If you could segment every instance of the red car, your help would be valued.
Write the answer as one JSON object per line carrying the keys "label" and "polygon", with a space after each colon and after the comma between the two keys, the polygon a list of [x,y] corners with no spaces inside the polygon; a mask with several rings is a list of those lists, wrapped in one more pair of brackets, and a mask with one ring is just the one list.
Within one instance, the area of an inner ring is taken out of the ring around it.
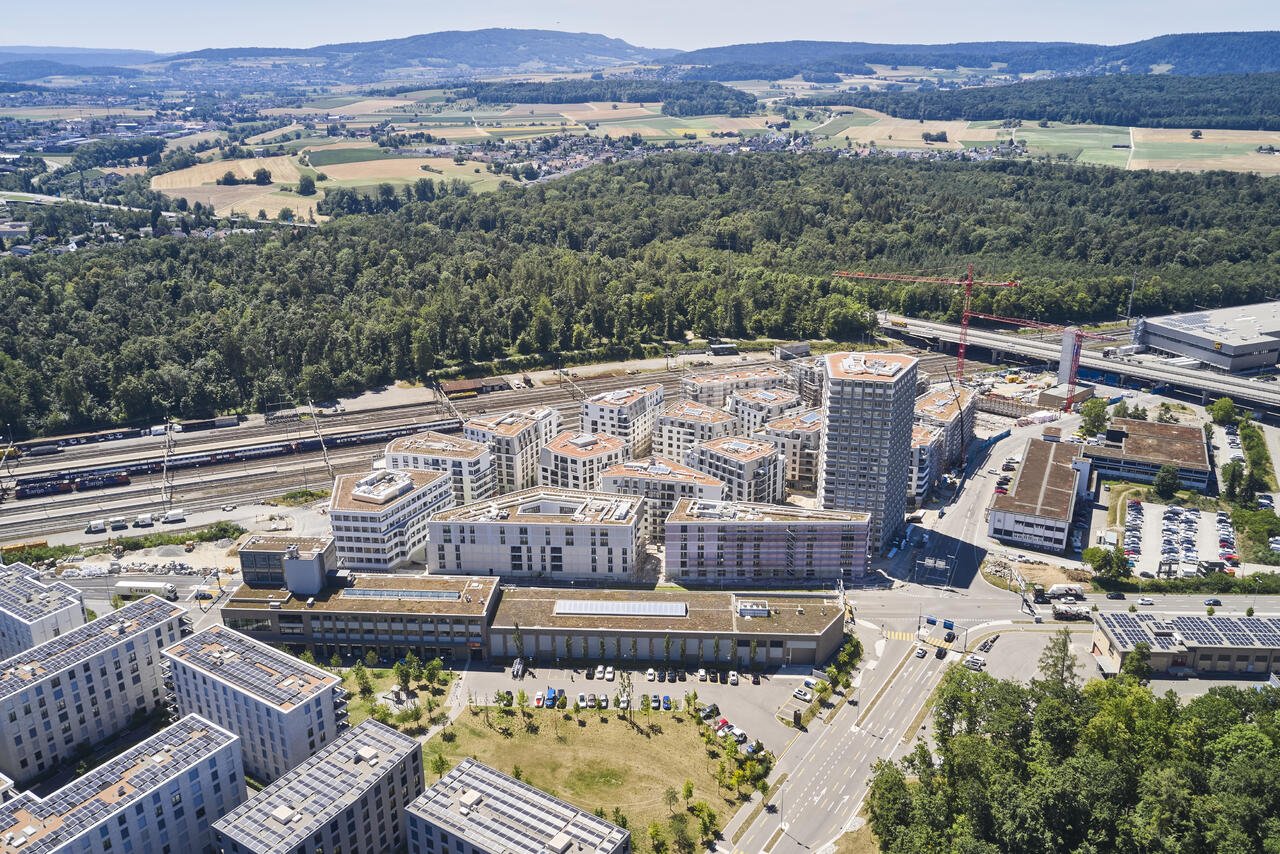
{"label": "red car", "polygon": [[730,723],[725,718],[721,718],[714,727],[714,731],[718,734],[722,731],[730,727]]}

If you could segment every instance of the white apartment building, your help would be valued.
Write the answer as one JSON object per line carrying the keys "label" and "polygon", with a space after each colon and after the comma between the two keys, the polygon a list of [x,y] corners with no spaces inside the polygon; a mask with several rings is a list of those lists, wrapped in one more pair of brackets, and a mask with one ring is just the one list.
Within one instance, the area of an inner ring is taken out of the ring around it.
{"label": "white apartment building", "polygon": [[506,582],[530,579],[578,579],[605,582],[632,580],[643,558],[641,543],[642,500],[609,494],[552,489],[539,487],[436,514],[431,521],[430,571],[434,574],[501,576]]}
{"label": "white apartment building", "polygon": [[914,357],[897,354],[834,353],[824,357],[823,413],[826,424],[823,447],[819,462],[819,499],[825,509],[870,513],[871,519],[871,549],[885,553],[902,526],[906,509],[909,479],[910,447],[916,387],[917,361]]}
{"label": "white apartment building", "polygon": [[962,387],[952,388],[949,384],[935,387],[915,401],[915,418],[919,423],[942,431],[939,465],[943,468],[955,467],[960,461],[963,448],[972,446],[976,415],[977,395],[974,389]]}
{"label": "white apartment building", "polygon": [[732,392],[748,389],[770,389],[781,388],[788,384],[789,370],[781,365],[766,365],[757,367],[692,375],[682,379],[682,389],[685,397],[697,403],[716,408],[725,408]]}
{"label": "white apartment building", "polygon": [[793,359],[789,365],[791,376],[789,385],[798,392],[804,405],[808,407],[821,407],[825,377],[825,358],[820,356]]}
{"label": "white apartment building", "polygon": [[698,443],[739,433],[737,420],[727,412],[691,401],[687,400],[667,405],[658,415],[653,438],[653,453],[669,460],[682,460],[686,452]]}
{"label": "white apartment building", "polygon": [[272,782],[337,737],[347,718],[345,692],[338,677],[224,626],[214,625],[167,647],[162,653],[173,688],[173,702],[181,715],[198,713],[240,737],[246,773],[259,782]]}
{"label": "white apartment building", "polygon": [[1070,543],[1070,530],[1077,502],[1089,482],[1090,460],[1079,456],[1079,448],[1076,444],[1030,439],[1023,455],[1023,461],[1005,495],[995,493],[987,510],[988,536],[1004,542],[1044,552],[1064,553]]}
{"label": "white apartment building", "polygon": [[818,466],[824,423],[821,411],[816,409],[796,412],[768,422],[753,438],[766,440],[774,445],[784,463],[785,480],[788,488],[798,491],[810,492],[816,490]]}
{"label": "white apartment building", "polygon": [[38,570],[20,562],[6,566],[0,565],[0,659],[8,658],[61,635],[85,623],[86,617],[81,591],[65,583],[54,581],[46,583],[40,579]]}
{"label": "white apartment building", "polygon": [[496,470],[492,453],[486,443],[430,431],[398,438],[388,444],[385,454],[385,467],[390,470],[436,470],[446,472],[450,477],[456,506],[489,498],[496,494]]}
{"label": "white apartment building", "polygon": [[75,758],[78,746],[97,744],[128,726],[136,712],[147,712],[163,703],[165,693],[159,651],[190,630],[186,609],[158,597],[147,596],[0,663],[0,771],[21,784],[61,762]]}
{"label": "white apartment building", "polygon": [[604,433],[591,434],[566,431],[556,436],[541,450],[539,458],[539,486],[553,488],[592,491],[598,490],[601,473],[606,469],[631,458],[630,447],[627,440],[621,437]]}
{"label": "white apartment building", "polygon": [[631,854],[630,831],[467,757],[410,804],[405,811],[409,854],[588,854]]}
{"label": "white apartment building", "polygon": [[606,470],[601,477],[600,491],[643,498],[643,528],[652,542],[660,544],[664,541],[666,518],[680,499],[718,501],[723,498],[725,484],[717,479],[696,470],[661,457],[652,456],[622,463]]}
{"label": "white apartment building", "polygon": [[666,527],[666,578],[687,584],[774,585],[808,582],[862,579],[869,567],[868,541],[869,519],[868,514],[806,509],[795,506],[681,499],[669,515]]}
{"label": "white apartment building", "polygon": [[237,736],[199,716],[190,715],[105,762],[42,799],[27,791],[0,805],[0,850],[7,854],[92,854],[127,852],[142,854],[216,854],[211,824],[244,801],[246,791]]}
{"label": "white apartment building", "polygon": [[919,507],[924,503],[940,475],[942,439],[942,431],[937,428],[928,427],[917,424],[912,427],[909,501],[911,505]]}
{"label": "white apartment building", "polygon": [[546,407],[534,407],[498,415],[471,418],[463,424],[464,436],[469,440],[485,444],[489,447],[495,465],[496,487],[499,494],[522,490],[538,485],[538,452],[561,430],[562,418],[557,410]]}
{"label": "white apartment building", "polygon": [[424,791],[422,746],[417,740],[370,719],[344,732],[327,746],[215,822],[215,834],[223,854],[383,854],[405,850],[404,808]]}
{"label": "white apartment building", "polygon": [[340,564],[353,571],[374,572],[391,572],[415,559],[420,560],[428,537],[427,522],[432,513],[455,506],[450,476],[441,470],[425,471],[381,471],[363,475],[342,475],[336,478],[329,508],[329,518]]}
{"label": "white apartment building", "polygon": [[784,463],[773,443],[760,439],[732,436],[699,443],[687,452],[684,461],[687,466],[723,482],[725,500],[759,503],[773,503],[784,501]]}
{"label": "white apartment building", "polygon": [[628,441],[632,459],[644,456],[650,452],[655,424],[664,401],[664,391],[660,383],[601,393],[588,398],[583,402],[582,431],[589,433],[605,433],[623,438]]}
{"label": "white apartment building", "polygon": [[765,424],[801,407],[801,401],[799,395],[785,388],[775,389],[746,389],[733,392],[729,400],[729,410],[739,422],[740,432],[749,436],[763,428]]}

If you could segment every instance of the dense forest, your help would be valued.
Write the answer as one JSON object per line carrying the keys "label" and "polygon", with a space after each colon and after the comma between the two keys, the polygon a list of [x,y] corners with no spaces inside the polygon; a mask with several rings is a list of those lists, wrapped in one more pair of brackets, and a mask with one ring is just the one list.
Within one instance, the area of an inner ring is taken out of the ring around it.
{"label": "dense forest", "polygon": [[1163,75],[1117,75],[1052,79],[999,86],[940,91],[861,91],[827,94],[790,101],[795,106],[843,105],[874,109],[901,118],[932,120],[1001,120],[1009,118],[1141,127],[1214,128],[1256,130],[1280,130],[1280,72],[1186,77]]}
{"label": "dense forest", "polygon": [[839,73],[857,75],[873,75],[876,71],[862,61],[855,59],[823,59],[799,64],[774,64],[743,62],[728,62],[705,66],[694,67],[682,72],[681,77],[686,80],[738,81],[747,80],[781,80],[801,75],[807,82],[840,82]]}
{"label": "dense forest", "polygon": [[1120,677],[1081,685],[1065,630],[1054,637],[1040,660],[1041,676],[1027,685],[952,666],[942,680],[933,711],[933,751],[922,740],[902,762],[878,762],[867,800],[870,823],[885,854],[960,852],[964,854],[1103,854],[1275,854],[1280,851],[1280,689],[1256,690],[1219,686],[1183,704],[1172,692],[1157,696],[1146,686],[1150,668],[1136,652]]}
{"label": "dense forest", "polygon": [[1139,273],[1134,313],[1150,314],[1263,299],[1273,294],[1280,253],[1280,181],[1245,174],[1129,172],[1027,160],[955,165],[829,154],[671,154],[595,167],[555,181],[471,196],[436,190],[432,201],[405,199],[395,212],[343,217],[321,227],[213,240],[139,239],[114,248],[0,261],[0,420],[20,433],[245,408],[297,392],[321,399],[450,366],[521,353],[625,353],[684,334],[858,340],[869,328],[868,308],[957,320],[960,305],[955,288],[833,279],[834,270],[938,270],[973,261],[979,276],[1022,279],[1024,287],[976,292],[977,311],[1054,321],[1112,320],[1127,305],[1132,274]]}
{"label": "dense forest", "polygon": [[600,80],[571,80],[543,83],[473,83],[453,91],[460,98],[474,98],[480,103],[548,103],[553,104],[591,102],[663,102],[662,110],[665,115],[684,116],[716,114],[745,115],[755,111],[756,103],[754,97],[745,92],[711,81],[666,81],[605,78]]}

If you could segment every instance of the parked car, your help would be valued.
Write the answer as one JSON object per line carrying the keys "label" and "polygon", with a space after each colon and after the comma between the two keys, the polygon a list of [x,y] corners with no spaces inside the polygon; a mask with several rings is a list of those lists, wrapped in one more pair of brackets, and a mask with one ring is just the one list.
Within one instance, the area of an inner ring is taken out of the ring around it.
{"label": "parked car", "polygon": [[735,686],[739,684],[739,677],[737,671],[729,671],[729,684]]}
{"label": "parked car", "polygon": [[753,672],[751,675],[751,681],[753,685],[759,685],[761,681],[761,677],[759,673]]}
{"label": "parked car", "polygon": [[746,742],[748,737],[746,732],[739,727],[734,726],[729,729],[729,734],[733,737],[735,741],[741,744]]}
{"label": "parked car", "polygon": [[580,708],[585,708],[587,705],[587,699],[585,693],[580,692],[577,698],[577,702]]}
{"label": "parked car", "polygon": [[598,707],[603,710],[607,710],[609,707],[609,699],[607,695],[601,694],[599,698],[599,702]]}
{"label": "parked car", "polygon": [[605,676],[605,671],[603,665],[597,665],[594,672],[594,679],[603,679]]}
{"label": "parked car", "polygon": [[793,696],[804,702],[811,702],[813,698],[812,692],[804,688],[798,688],[793,691]]}
{"label": "parked car", "polygon": [[613,666],[608,666],[605,670],[605,679],[610,682],[614,681],[615,677],[615,671]]}
{"label": "parked car", "polygon": [[597,695],[594,693],[592,693],[587,696],[586,705],[587,708],[597,708]]}
{"label": "parked car", "polygon": [[671,711],[671,700],[669,695],[664,695],[662,698],[662,709],[667,711]]}
{"label": "parked car", "polygon": [[655,681],[656,677],[656,671],[652,668],[648,668],[646,672],[646,680],[651,682]]}
{"label": "parked car", "polygon": [[709,720],[714,717],[719,713],[719,708],[717,704],[713,703],[703,707],[699,713],[700,717],[704,720]]}
{"label": "parked car", "polygon": [[535,694],[534,704],[536,708],[543,708],[545,700],[543,692],[540,691]]}
{"label": "parked car", "polygon": [[705,668],[700,668],[697,672],[698,681],[703,682],[707,682],[707,672]]}

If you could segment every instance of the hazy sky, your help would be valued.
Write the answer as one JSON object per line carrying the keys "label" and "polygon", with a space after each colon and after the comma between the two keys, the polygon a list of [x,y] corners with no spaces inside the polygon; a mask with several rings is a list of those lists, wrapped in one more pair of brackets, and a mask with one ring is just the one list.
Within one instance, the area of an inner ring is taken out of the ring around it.
{"label": "hazy sky", "polygon": [[9,3],[0,19],[0,44],[130,48],[172,51],[231,46],[309,46],[325,43],[392,38],[426,32],[499,26],[597,32],[648,47],[692,48],[743,42],[808,39],[927,43],[996,40],[1072,41],[1117,44],[1168,33],[1207,31],[1280,29],[1280,4],[1263,0],[973,0],[653,0],[491,0],[465,3],[418,0],[307,0],[301,3],[264,0],[222,0],[187,5],[168,0],[63,0],[50,8],[38,3]]}

